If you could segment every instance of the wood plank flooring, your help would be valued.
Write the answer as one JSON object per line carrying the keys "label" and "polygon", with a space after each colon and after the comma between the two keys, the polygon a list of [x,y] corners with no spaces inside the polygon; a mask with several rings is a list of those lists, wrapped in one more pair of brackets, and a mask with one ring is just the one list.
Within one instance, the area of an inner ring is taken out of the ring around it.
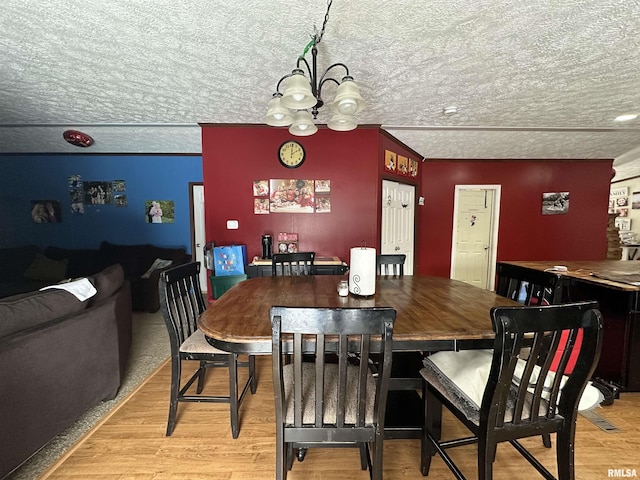
{"label": "wood plank flooring", "polygon": [[[171,437],[165,437],[170,377],[169,363],[165,365],[43,475],[42,479],[88,480],[99,479],[164,479],[253,480],[274,478],[275,461],[273,396],[271,380],[270,357],[257,357],[258,392],[247,397],[241,409],[241,427],[239,439],[233,440],[230,432],[228,404],[180,404],[177,427]],[[620,428],[617,433],[607,433],[582,417],[578,419],[576,448],[577,480],[601,480],[614,476],[608,469],[634,469],[640,476],[640,394],[628,393],[615,400],[614,405],[597,409],[597,413]],[[367,480],[368,472],[360,470],[359,455],[357,449],[311,449],[302,463],[295,462],[288,476],[289,480]],[[384,476],[388,479],[422,479],[419,469],[419,440],[388,440],[384,447]],[[495,480],[510,480],[514,478],[542,478],[509,444],[499,445],[494,471]],[[474,445],[451,451],[469,479],[476,476]],[[551,471],[555,473],[555,448],[545,450],[540,438],[531,438],[524,442]],[[206,391],[225,391],[227,379],[223,373],[214,370],[208,373]],[[430,478],[439,479],[453,478],[440,458],[433,459]],[[445,417],[444,432],[464,435],[464,429],[451,417]]]}

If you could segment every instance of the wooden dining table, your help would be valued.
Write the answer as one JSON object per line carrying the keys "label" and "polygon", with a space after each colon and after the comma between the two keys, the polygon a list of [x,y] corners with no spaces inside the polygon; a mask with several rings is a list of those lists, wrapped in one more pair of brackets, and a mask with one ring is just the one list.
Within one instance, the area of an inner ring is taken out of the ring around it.
{"label": "wooden dining table", "polygon": [[346,279],[345,275],[260,277],[247,280],[233,286],[203,312],[199,320],[199,327],[212,345],[230,352],[258,354],[271,354],[271,336],[270,307],[276,306],[321,307],[393,307],[397,313],[393,337],[393,351],[417,351],[458,350],[462,342],[486,341],[495,338],[489,313],[492,307],[505,306],[518,306],[517,302],[460,281],[445,278],[428,276],[379,276],[376,280],[375,294],[367,297],[350,294],[345,297],[338,295],[337,287],[339,282]]}

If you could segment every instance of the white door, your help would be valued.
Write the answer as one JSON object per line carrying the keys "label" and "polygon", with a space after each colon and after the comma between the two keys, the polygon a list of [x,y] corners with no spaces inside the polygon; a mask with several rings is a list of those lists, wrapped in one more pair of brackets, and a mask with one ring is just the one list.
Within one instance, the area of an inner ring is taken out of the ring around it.
{"label": "white door", "polygon": [[403,184],[383,179],[382,188],[381,249],[380,254],[406,254],[404,270],[405,275],[412,275],[414,263],[414,239],[415,217],[415,186]]}
{"label": "white door", "polygon": [[500,186],[456,186],[454,209],[454,228],[452,242],[451,278],[469,283],[484,289],[493,289],[495,281],[495,268],[497,244],[497,229]]}
{"label": "white door", "polygon": [[203,250],[206,243],[205,225],[204,196],[204,185],[192,185],[193,211],[193,218],[194,224],[192,227],[194,234],[192,252],[195,252],[195,260],[200,262],[200,283],[203,291],[207,291],[209,280],[207,276],[208,272],[205,266],[204,252]]}

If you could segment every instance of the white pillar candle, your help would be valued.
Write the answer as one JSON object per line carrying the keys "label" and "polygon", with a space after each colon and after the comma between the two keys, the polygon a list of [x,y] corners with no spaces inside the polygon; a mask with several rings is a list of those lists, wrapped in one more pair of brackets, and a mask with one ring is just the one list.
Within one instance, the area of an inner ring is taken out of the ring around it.
{"label": "white pillar candle", "polygon": [[349,292],[358,295],[367,296],[375,294],[376,276],[376,251],[374,248],[360,247],[355,247],[350,249],[349,285]]}

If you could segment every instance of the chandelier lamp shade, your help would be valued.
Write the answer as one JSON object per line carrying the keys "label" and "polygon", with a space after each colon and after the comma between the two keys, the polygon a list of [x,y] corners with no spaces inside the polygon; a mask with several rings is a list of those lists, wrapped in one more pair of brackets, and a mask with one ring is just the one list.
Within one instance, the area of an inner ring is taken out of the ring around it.
{"label": "chandelier lamp shade", "polygon": [[[333,63],[319,76],[317,66],[318,45],[323,37],[331,2],[330,0],[321,33],[315,33],[297,62],[296,68],[290,73],[281,78],[271,99],[264,120],[267,125],[278,127],[289,126],[289,132],[295,136],[306,136],[315,134],[318,129],[315,123],[320,109],[327,104],[333,114],[327,124],[328,128],[338,131],[347,131],[355,129],[357,125],[354,115],[363,109],[364,103],[358,86],[349,73],[348,67],[342,63]],[[328,82],[336,84],[335,96],[332,102],[325,102],[323,95],[323,90]],[[311,48],[311,66],[305,56]],[[330,75],[342,73],[341,81]],[[284,90],[280,90],[284,83]],[[306,71],[301,67],[306,67]]]}

